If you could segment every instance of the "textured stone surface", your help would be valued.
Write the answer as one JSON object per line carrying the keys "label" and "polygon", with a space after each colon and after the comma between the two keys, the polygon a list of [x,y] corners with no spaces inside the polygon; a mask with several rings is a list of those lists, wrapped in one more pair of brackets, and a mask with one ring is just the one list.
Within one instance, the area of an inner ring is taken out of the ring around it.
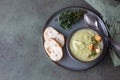
{"label": "textured stone surface", "polygon": [[54,12],[61,8],[69,6],[82,6],[87,8],[92,9],[89,5],[82,0],[0,0],[0,80],[88,80],[92,79],[93,80],[119,80],[120,70],[120,68],[114,68],[108,53],[105,57],[101,62],[92,68],[84,71],[73,71],[67,70],[56,65],[49,60],[43,52],[41,40],[41,35],[43,26],[50,15]]}

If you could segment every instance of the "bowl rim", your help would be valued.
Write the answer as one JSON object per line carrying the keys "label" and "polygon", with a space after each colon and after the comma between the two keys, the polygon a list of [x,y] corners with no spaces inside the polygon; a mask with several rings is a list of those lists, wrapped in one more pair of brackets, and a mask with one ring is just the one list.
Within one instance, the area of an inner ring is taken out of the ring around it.
{"label": "bowl rim", "polygon": [[[66,46],[68,53],[70,56],[71,57],[75,60],[80,62],[89,63],[87,62],[92,62],[100,58],[100,56],[104,53],[105,49],[105,45],[104,47],[105,43],[105,38],[101,32],[102,31],[97,30],[96,28],[88,27],[80,27],[82,28],[78,28],[74,30],[70,33],[70,35],[67,39]],[[72,53],[70,49],[69,44],[70,40],[74,33],[80,30],[82,30],[83,29],[90,29],[95,31],[96,32],[102,37],[103,47],[102,51],[95,59],[88,61],[81,60],[76,58]]]}

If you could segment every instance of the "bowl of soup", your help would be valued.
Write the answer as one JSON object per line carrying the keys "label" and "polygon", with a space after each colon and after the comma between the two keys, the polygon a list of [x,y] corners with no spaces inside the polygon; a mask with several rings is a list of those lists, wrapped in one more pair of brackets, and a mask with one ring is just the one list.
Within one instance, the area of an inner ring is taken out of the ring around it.
{"label": "bowl of soup", "polygon": [[97,59],[101,56],[104,48],[104,40],[102,36],[99,31],[91,28],[80,28],[78,29],[73,31],[70,35],[67,41],[67,49],[71,57],[75,59],[76,60],[85,62],[89,62]]}

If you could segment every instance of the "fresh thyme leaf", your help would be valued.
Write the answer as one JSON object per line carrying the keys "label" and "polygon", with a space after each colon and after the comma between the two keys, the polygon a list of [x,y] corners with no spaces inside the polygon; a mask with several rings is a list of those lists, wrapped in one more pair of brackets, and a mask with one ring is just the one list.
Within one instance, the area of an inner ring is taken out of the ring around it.
{"label": "fresh thyme leaf", "polygon": [[95,52],[91,52],[91,56],[94,56],[98,53]]}
{"label": "fresh thyme leaf", "polygon": [[93,36],[92,39],[91,39],[93,44],[96,45],[97,43],[97,42]]}
{"label": "fresh thyme leaf", "polygon": [[97,53],[93,51],[92,50],[91,54],[88,55],[88,59],[89,58],[96,55]]}

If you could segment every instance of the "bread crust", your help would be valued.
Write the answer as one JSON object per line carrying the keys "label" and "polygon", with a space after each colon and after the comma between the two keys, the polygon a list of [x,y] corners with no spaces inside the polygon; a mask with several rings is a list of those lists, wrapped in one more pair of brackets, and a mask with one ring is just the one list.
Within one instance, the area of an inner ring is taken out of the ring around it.
{"label": "bread crust", "polygon": [[61,47],[63,47],[65,43],[65,40],[64,35],[63,35],[56,30],[52,27],[47,27],[44,31],[44,40],[47,40],[51,38],[55,40],[59,43]]}
{"label": "bread crust", "polygon": [[53,39],[50,38],[50,39],[45,40],[44,45],[45,50],[48,55],[50,58],[52,60],[56,62],[60,61],[62,59],[63,55],[62,47]]}

